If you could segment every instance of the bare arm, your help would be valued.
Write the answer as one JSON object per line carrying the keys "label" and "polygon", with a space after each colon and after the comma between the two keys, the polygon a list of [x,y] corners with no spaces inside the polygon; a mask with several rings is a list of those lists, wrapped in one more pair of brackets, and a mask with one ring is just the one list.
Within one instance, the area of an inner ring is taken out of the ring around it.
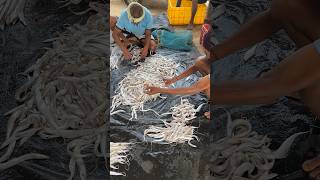
{"label": "bare arm", "polygon": [[243,25],[236,33],[211,49],[211,57],[210,61],[212,62],[216,60],[220,59],[241,49],[251,46],[265,39],[275,32],[277,32],[281,27],[279,22],[273,18],[270,10],[266,10],[268,11],[263,12],[255,17],[251,20]]}
{"label": "bare arm", "polygon": [[[119,46],[123,53],[125,59],[130,60],[132,57],[131,53],[129,51],[126,46],[128,43],[128,41],[124,35],[123,36],[122,30],[117,27],[115,27],[112,33],[112,36],[117,45]],[[121,38],[122,39],[126,42],[125,43],[121,42]]]}
{"label": "bare arm", "polygon": [[193,65],[179,75],[174,77],[171,79],[169,79],[165,80],[166,85],[169,85],[176,82],[189,76],[197,71],[196,67],[194,66],[196,65]]}
{"label": "bare arm", "polygon": [[210,63],[207,63],[208,58],[206,57],[208,56],[200,56],[196,61],[196,63],[183,72],[179,75],[171,79],[165,81],[166,85],[168,85],[185,78],[186,77],[187,77],[194,73],[199,72],[204,76],[210,73]]}
{"label": "bare arm", "polygon": [[320,55],[316,51],[312,44],[301,49],[281,62],[273,71],[269,73],[268,77],[261,78],[256,80],[225,82],[218,84],[213,83],[211,99],[215,104],[229,104],[233,105],[244,104],[260,104],[269,103],[277,98],[299,91],[315,83],[320,81]]}
{"label": "bare arm", "polygon": [[145,41],[144,48],[148,50],[150,46],[151,38],[151,30],[147,29],[146,31],[145,29],[145,39],[146,37]]}
{"label": "bare arm", "polygon": [[121,29],[120,29],[116,27],[115,27],[112,33],[112,36],[117,45],[120,47],[123,52],[128,52],[128,50],[124,43],[122,42],[121,41],[122,38],[125,42],[126,40],[126,39],[123,34]]}
{"label": "bare arm", "polygon": [[206,76],[202,78],[197,82],[190,87],[182,88],[167,88],[149,87],[147,86],[145,89],[147,94],[155,94],[160,93],[164,94],[181,95],[191,95],[196,94],[205,90],[209,88],[210,86],[210,80],[209,76]]}

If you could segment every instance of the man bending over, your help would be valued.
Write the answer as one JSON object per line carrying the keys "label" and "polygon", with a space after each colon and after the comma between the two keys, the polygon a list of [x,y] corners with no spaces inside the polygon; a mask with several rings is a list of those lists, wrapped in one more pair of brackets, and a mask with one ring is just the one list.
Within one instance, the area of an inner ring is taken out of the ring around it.
{"label": "man bending over", "polygon": [[131,60],[133,55],[129,52],[128,47],[130,43],[129,38],[133,37],[137,39],[138,43],[140,43],[144,46],[141,50],[141,59],[144,59],[149,53],[155,52],[157,45],[151,33],[151,29],[153,26],[153,18],[151,12],[146,8],[137,2],[133,2],[129,4],[127,9],[122,12],[119,18],[114,16],[110,16],[110,28],[112,32],[112,36],[117,45],[119,46],[123,53],[125,60]]}

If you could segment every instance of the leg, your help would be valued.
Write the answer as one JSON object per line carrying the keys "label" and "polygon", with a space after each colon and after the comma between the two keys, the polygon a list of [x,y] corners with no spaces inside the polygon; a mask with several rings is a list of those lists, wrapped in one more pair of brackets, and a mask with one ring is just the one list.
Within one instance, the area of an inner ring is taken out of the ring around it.
{"label": "leg", "polygon": [[248,22],[243,25],[238,31],[228,38],[220,43],[216,45],[210,50],[213,58],[210,59],[210,61],[213,61],[221,59],[228,55],[229,55],[241,49],[249,47],[259,42],[264,40],[272,34],[277,31],[281,29],[281,24],[271,15],[271,9],[263,12],[256,16]]}
{"label": "leg", "polygon": [[112,32],[112,36],[116,44],[119,46],[123,53],[124,57],[126,60],[130,60],[132,58],[132,54],[128,51],[127,46],[129,43],[128,39],[123,35],[123,31],[120,29],[116,27],[115,27],[113,31]]}
{"label": "leg", "polygon": [[198,7],[198,0],[192,0],[192,9],[190,21],[188,26],[187,29],[192,30],[194,26],[194,18],[196,14]]}
{"label": "leg", "polygon": [[206,24],[211,24],[211,26],[214,22],[212,21],[215,21],[211,18],[210,17],[210,16],[213,12],[213,8],[210,0],[208,4],[206,16],[204,22]]}
{"label": "leg", "polygon": [[181,1],[183,0],[177,0],[177,2],[176,7],[180,7],[181,5]]}
{"label": "leg", "polygon": [[282,96],[288,95],[305,88],[320,80],[320,56],[312,44],[301,49],[281,62],[276,68],[272,70],[268,76],[254,80],[242,81],[226,82],[219,84],[214,84],[213,82],[212,101],[216,104],[258,104],[267,103],[271,100],[274,100]]}
{"label": "leg", "polygon": [[[115,16],[110,16],[110,30],[113,32],[115,30],[118,18]],[[122,32],[120,35],[119,33],[120,40],[124,42],[124,46],[127,47],[130,43],[129,39],[126,38],[123,34]]]}
{"label": "leg", "polygon": [[[154,52],[155,52],[157,48],[157,44],[155,40],[153,39],[151,39],[149,49],[150,50]],[[142,39],[140,40],[142,44],[145,44],[145,39]]]}

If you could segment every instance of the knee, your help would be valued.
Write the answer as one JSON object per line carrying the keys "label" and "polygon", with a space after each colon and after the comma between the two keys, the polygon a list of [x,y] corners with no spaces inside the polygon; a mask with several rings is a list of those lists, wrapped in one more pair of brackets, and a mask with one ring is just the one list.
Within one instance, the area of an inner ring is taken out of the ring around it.
{"label": "knee", "polygon": [[157,48],[157,43],[153,40],[151,40],[150,47],[151,50],[155,51]]}
{"label": "knee", "polygon": [[299,10],[303,7],[302,4],[304,0],[273,0],[271,4],[271,12],[272,16],[276,19],[287,20],[291,17],[290,16],[296,15]]}

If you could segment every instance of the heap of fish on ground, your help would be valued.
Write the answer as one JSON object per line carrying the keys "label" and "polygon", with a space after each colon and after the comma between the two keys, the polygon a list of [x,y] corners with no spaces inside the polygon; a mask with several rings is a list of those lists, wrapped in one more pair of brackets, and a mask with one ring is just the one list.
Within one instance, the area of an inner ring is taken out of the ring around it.
{"label": "heap of fish on ground", "polygon": [[171,78],[175,76],[177,65],[174,61],[171,61],[159,55],[155,55],[150,57],[146,58],[145,62],[139,63],[139,66],[127,73],[123,80],[119,81],[115,94],[117,95],[113,96],[111,110],[111,114],[115,114],[115,113],[123,110],[114,111],[114,110],[122,105],[131,107],[131,116],[132,116],[130,120],[138,118],[137,111],[153,111],[150,109],[144,109],[144,104],[149,101],[152,101],[160,97],[160,94],[150,95],[146,94],[144,89],[146,84],[152,86],[161,87],[165,87],[164,79]]}
{"label": "heap of fish on ground", "polygon": [[119,165],[129,165],[129,152],[132,147],[133,144],[129,143],[120,143],[110,142],[110,175],[120,175],[125,176],[125,173],[121,172],[115,172],[119,170]]}
{"label": "heap of fish on ground", "polygon": [[[0,0],[0,29],[3,30],[4,30],[5,26],[13,25],[20,21],[25,25],[27,25],[27,22],[24,15],[24,9],[27,1],[25,0]],[[84,0],[61,0],[63,1],[57,0],[60,4],[61,2],[61,7],[64,7],[70,5],[75,5],[80,3]]]}
{"label": "heap of fish on ground", "polygon": [[189,121],[196,118],[195,113],[196,115],[196,110],[194,105],[189,103],[190,102],[186,99],[181,99],[181,104],[178,105],[171,108],[172,119],[170,121],[163,121],[165,127],[151,126],[147,129],[144,132],[144,136],[148,136],[154,138],[154,142],[167,142],[168,144],[177,143],[175,144],[188,142],[189,145],[193,147],[197,147],[190,142],[195,139],[199,141],[198,137],[195,134],[194,136],[196,127],[189,125],[188,124]]}
{"label": "heap of fish on ground", "polygon": [[27,81],[22,87],[17,90],[16,99],[21,105],[15,108],[5,115],[10,115],[8,122],[6,138],[0,147],[3,152],[0,158],[0,171],[26,160],[33,159],[45,159],[50,157],[45,155],[30,153],[10,160],[13,151],[17,145],[21,145],[35,134],[43,139],[64,138],[67,143],[67,148],[68,152],[71,157],[69,165],[70,175],[70,179],[74,178],[76,167],[79,171],[80,177],[83,180],[87,178],[86,167],[83,157],[94,156],[106,159],[107,136],[106,127],[107,108],[106,106],[107,92],[105,84],[108,80],[106,76],[108,59],[106,53],[109,46],[109,37],[108,33],[102,31],[98,31],[96,27],[97,23],[93,23],[95,19],[91,19],[91,25],[83,26],[72,26],[58,37],[47,42],[53,41],[53,48],[47,50],[45,54],[32,66],[23,73],[27,77]]}
{"label": "heap of fish on ground", "polygon": [[275,151],[270,150],[269,147],[272,141],[266,136],[261,135],[251,130],[251,124],[247,121],[242,119],[238,119],[231,122],[230,117],[227,129],[228,132],[226,137],[219,140],[210,147],[210,157],[209,162],[210,166],[209,168],[214,179],[219,180],[229,180],[233,179],[250,180],[265,180],[272,179],[278,175],[270,172],[274,164],[276,159],[281,159],[286,157],[295,138],[300,135],[306,132],[297,133],[291,136]]}

